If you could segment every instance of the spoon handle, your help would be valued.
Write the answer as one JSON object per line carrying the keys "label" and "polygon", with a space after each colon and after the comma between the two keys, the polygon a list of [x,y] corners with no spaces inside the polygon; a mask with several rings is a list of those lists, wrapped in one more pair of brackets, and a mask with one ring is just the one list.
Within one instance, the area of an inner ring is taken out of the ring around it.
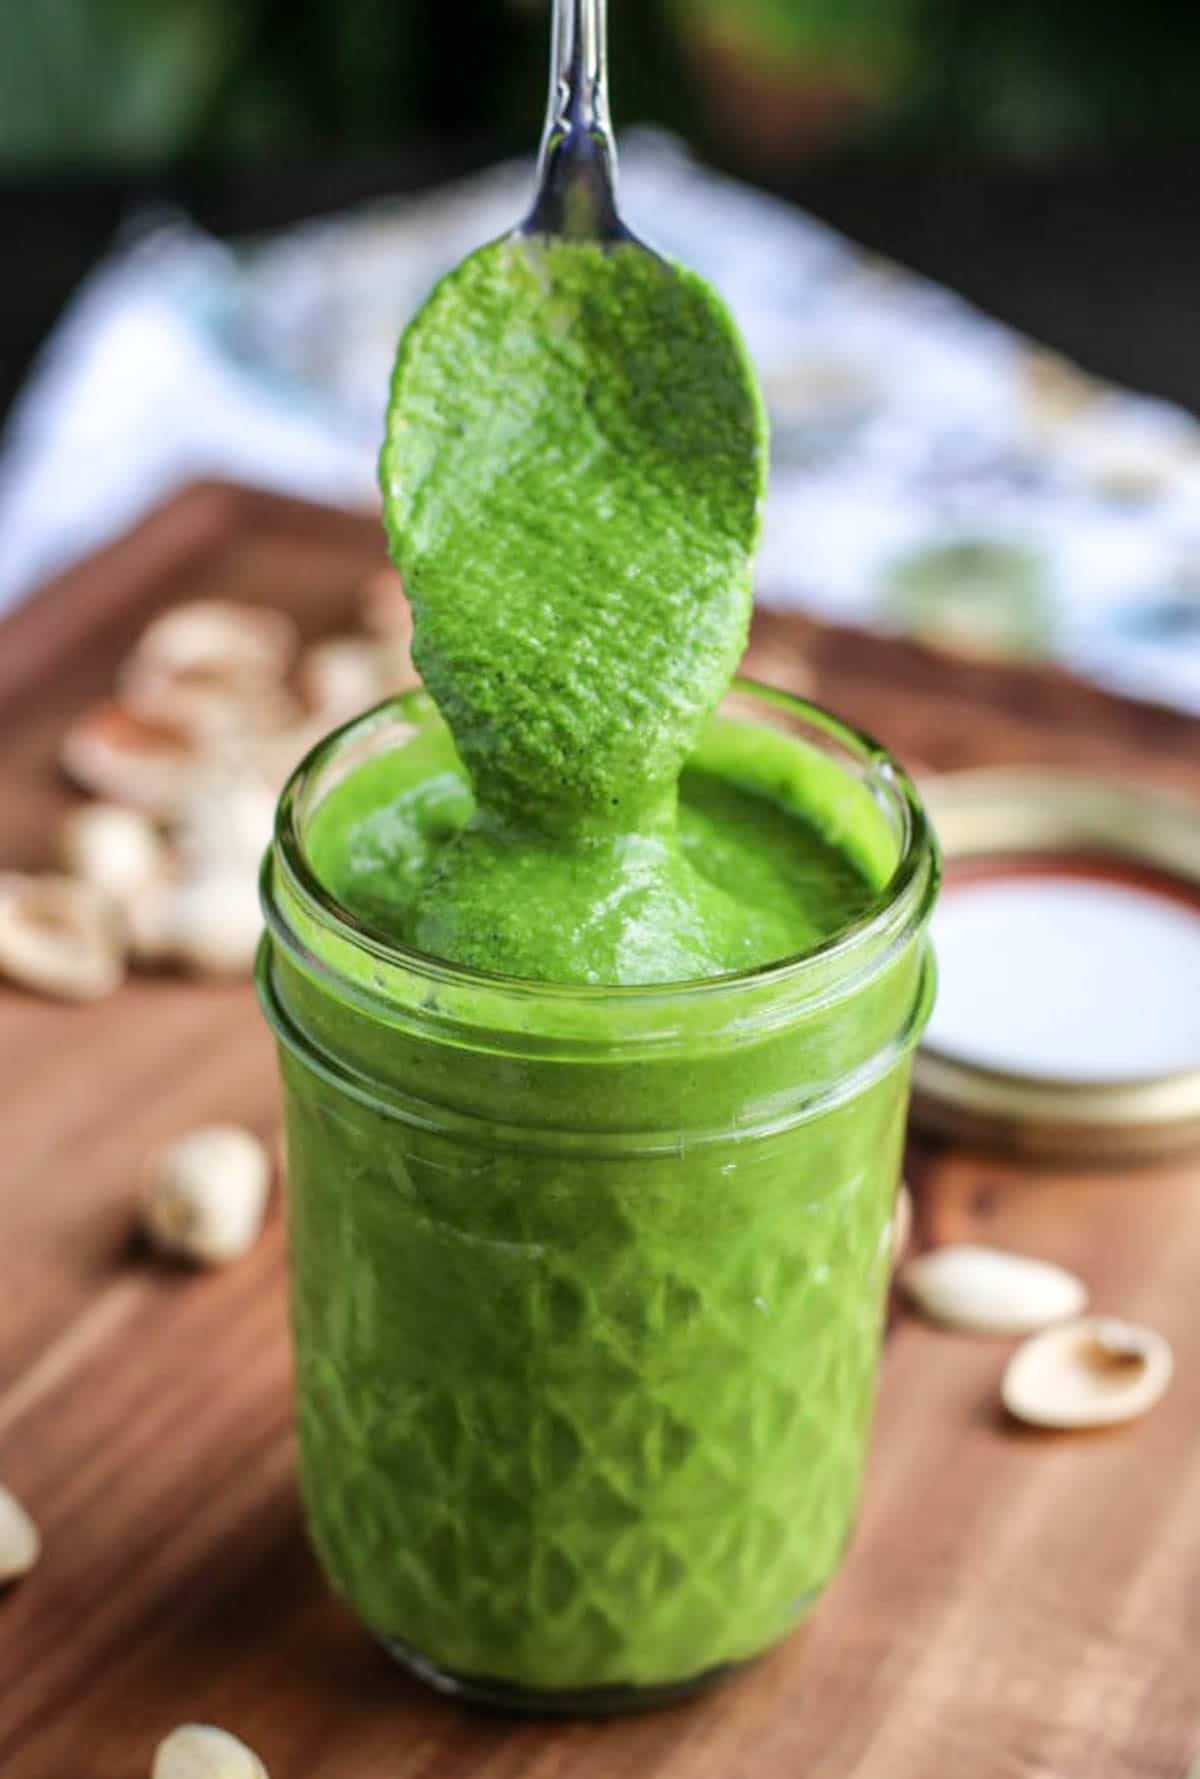
{"label": "spoon handle", "polygon": [[606,0],[554,0],[550,84],[545,125],[540,149],[535,200],[522,232],[581,239],[616,240],[629,238],[616,210],[617,158],[609,111],[606,39]]}

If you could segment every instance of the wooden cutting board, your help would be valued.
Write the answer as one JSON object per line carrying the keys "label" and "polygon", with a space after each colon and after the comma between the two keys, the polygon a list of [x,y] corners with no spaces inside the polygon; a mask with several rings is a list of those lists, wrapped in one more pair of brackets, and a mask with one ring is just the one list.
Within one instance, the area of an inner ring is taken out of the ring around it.
{"label": "wooden cutting board", "polygon": [[[292,1477],[283,1234],[277,1206],[264,1241],[224,1274],[194,1277],[156,1264],[130,1235],[138,1161],[150,1147],[199,1119],[244,1119],[270,1137],[278,1119],[273,1053],[249,988],[137,980],[102,1005],[65,1008],[0,988],[0,1477],[32,1506],[46,1537],[42,1566],[0,1599],[0,1772],[8,1779],[142,1779],[158,1738],[181,1719],[215,1720],[245,1736],[279,1779],[909,1779],[1183,1779],[1200,1740],[1200,1160],[1122,1174],[1037,1172],[998,1159],[924,1146],[909,1155],[921,1242],[973,1237],[1034,1250],[1082,1272],[1100,1307],[1155,1323],[1175,1344],[1179,1375],[1162,1407],[1136,1428],[1072,1437],[1019,1432],[998,1410],[996,1389],[1009,1347],[897,1320],[889,1343],[867,1496],[853,1553],[813,1623],[787,1646],[702,1701],[635,1720],[549,1725],[460,1711],[399,1673],[326,1593],[305,1545]],[[149,614],[175,598],[215,595],[288,606],[311,634],[344,621],[359,577],[382,558],[377,523],[226,487],[192,488],[0,627],[0,865],[46,864],[57,816],[72,798],[55,771],[56,742],[70,714],[107,689],[114,667]],[[1082,687],[1061,675],[950,662],[918,648],[776,616],[761,617],[749,664],[761,677],[816,694],[921,767],[1035,761],[1101,766],[1200,790],[1200,725]]]}

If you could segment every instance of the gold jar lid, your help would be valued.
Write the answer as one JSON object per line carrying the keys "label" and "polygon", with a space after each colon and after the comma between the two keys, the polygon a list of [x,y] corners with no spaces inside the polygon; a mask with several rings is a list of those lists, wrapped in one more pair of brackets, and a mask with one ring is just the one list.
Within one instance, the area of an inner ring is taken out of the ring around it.
{"label": "gold jar lid", "polygon": [[923,784],[922,797],[944,851],[945,887],[932,928],[940,975],[939,1002],[914,1066],[912,1115],[915,1126],[942,1136],[1045,1158],[1114,1161],[1158,1156],[1200,1146],[1200,802],[1123,780],[1045,770],[988,769],[946,775]]}

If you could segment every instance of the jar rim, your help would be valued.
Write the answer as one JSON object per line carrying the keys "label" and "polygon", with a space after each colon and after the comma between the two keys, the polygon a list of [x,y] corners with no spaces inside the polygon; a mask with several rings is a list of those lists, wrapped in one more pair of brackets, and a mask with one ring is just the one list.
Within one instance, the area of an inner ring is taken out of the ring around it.
{"label": "jar rim", "polygon": [[549,983],[452,962],[389,937],[346,906],[321,881],[309,862],[300,825],[306,792],[353,734],[367,734],[388,718],[405,718],[404,705],[420,688],[394,696],[336,728],[314,746],[294,768],[278,801],[273,844],[264,861],[261,889],[268,933],[293,950],[298,937],[281,915],[272,875],[277,862],[283,870],[287,891],[308,918],[365,957],[436,987],[466,989],[516,1001],[529,999],[558,1006],[648,1008],[657,1004],[713,1000],[771,987],[802,991],[805,980],[828,982],[830,968],[896,929],[916,930],[932,908],[938,879],[936,841],[914,783],[901,765],[877,739],[813,701],[740,675],[731,682],[728,693],[779,711],[823,734],[850,754],[875,794],[883,793],[899,818],[898,859],[887,881],[861,914],[815,946],[767,963],[705,977],[630,985]]}

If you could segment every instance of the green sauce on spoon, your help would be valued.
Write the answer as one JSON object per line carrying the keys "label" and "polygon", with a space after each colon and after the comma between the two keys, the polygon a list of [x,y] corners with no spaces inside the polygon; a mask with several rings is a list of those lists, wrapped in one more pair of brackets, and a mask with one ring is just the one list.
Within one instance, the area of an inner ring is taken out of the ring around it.
{"label": "green sauce on spoon", "polygon": [[[514,235],[478,251],[442,281],[403,338],[394,375],[381,470],[391,550],[411,595],[415,660],[449,727],[476,794],[476,815],[460,842],[440,859],[416,941],[454,960],[549,980],[655,980],[727,968],[729,910],[719,906],[680,853],[675,828],[676,781],[744,650],[751,603],[751,567],[765,486],[766,421],[753,371],[729,313],[702,280],[637,246]],[[535,955],[514,940],[511,896],[531,892],[531,850],[541,853],[566,896],[570,942],[560,954],[551,932]],[[591,957],[577,943],[590,906],[623,907],[639,930],[630,948],[610,922]]]}
{"label": "green sauce on spoon", "polygon": [[394,377],[382,471],[391,544],[414,606],[416,662],[448,722],[483,803],[522,825],[559,829],[627,827],[668,803],[678,774],[744,649],[751,599],[750,577],[765,477],[765,421],[754,377],[730,318],[703,281],[634,247],[510,237],[473,255],[440,285],[403,340]]}

